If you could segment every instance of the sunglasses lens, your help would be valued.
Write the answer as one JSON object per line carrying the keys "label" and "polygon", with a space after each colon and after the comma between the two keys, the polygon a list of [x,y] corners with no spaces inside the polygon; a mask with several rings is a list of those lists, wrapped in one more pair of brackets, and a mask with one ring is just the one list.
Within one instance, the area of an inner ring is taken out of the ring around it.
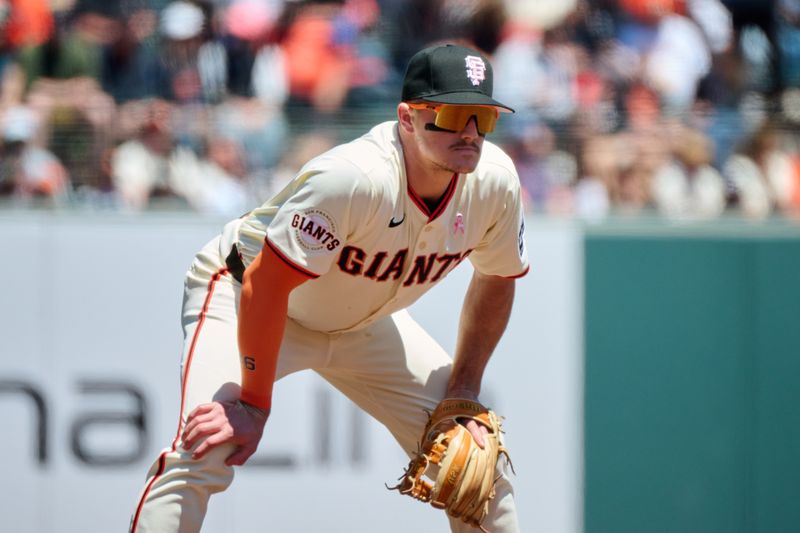
{"label": "sunglasses lens", "polygon": [[470,119],[475,116],[479,133],[484,134],[493,132],[498,116],[498,111],[492,107],[472,106],[443,105],[438,111],[436,116],[435,125],[440,128],[456,132],[461,131],[467,124]]}

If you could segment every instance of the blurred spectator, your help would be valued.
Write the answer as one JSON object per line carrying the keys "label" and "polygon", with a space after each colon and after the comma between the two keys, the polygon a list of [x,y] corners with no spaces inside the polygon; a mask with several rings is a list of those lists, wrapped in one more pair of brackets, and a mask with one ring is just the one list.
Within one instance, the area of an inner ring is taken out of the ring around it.
{"label": "blurred spectator", "polygon": [[50,3],[46,0],[4,0],[0,3],[1,15],[3,23],[4,44],[13,49],[31,46],[38,46],[49,40],[53,33],[55,25]]}
{"label": "blurred spectator", "polygon": [[75,79],[61,80],[38,79],[27,95],[28,103],[43,119],[49,132],[48,146],[66,166],[75,187],[83,186],[96,187],[99,179],[98,170],[98,159],[111,141],[111,131],[115,114],[115,106],[112,98],[101,90],[98,83],[94,79],[84,77]]}
{"label": "blurred spectator", "polygon": [[531,28],[549,29],[557,26],[563,22],[565,18],[586,7],[586,0],[505,0],[505,5],[507,9],[509,19],[520,25]]}
{"label": "blurred spectator", "polygon": [[223,29],[225,33],[223,40],[226,54],[227,74],[227,90],[230,95],[250,97],[258,92],[265,102],[281,105],[285,101],[287,92],[285,71],[285,63],[274,38],[277,19],[281,12],[283,2],[278,0],[235,0],[225,9]]}
{"label": "blurred spectator", "polygon": [[280,192],[295,176],[309,159],[317,156],[334,147],[338,138],[331,132],[319,129],[314,131],[295,136],[285,152],[280,162],[270,173],[270,177],[265,190],[265,197],[268,198]]}
{"label": "blurred spectator", "polygon": [[272,105],[265,105],[261,100],[254,98],[231,97],[216,107],[211,119],[214,125],[214,130],[217,134],[234,141],[242,146],[247,173],[263,173],[278,164],[288,144],[289,129],[283,108]]}
{"label": "blurred spectator", "polygon": [[779,79],[783,88],[795,88],[800,87],[800,0],[777,0],[776,13],[776,33],[777,47],[780,52]]}
{"label": "blurred spectator", "polygon": [[[543,43],[543,37],[541,31],[535,28],[515,23],[511,23],[508,28],[507,38],[499,45],[493,58],[493,63],[495,75],[495,83],[494,94],[501,101],[506,102],[515,109],[523,121],[527,119],[538,100],[537,94],[544,91],[545,73],[542,63]],[[520,120],[518,116],[511,115],[507,117],[511,123]],[[500,120],[499,127],[503,127],[505,122]],[[532,88],[539,88],[538,92]]]}
{"label": "blurred spectator", "polygon": [[397,97],[384,84],[392,78],[387,47],[375,35],[381,14],[377,0],[355,0],[327,1],[317,0],[294,6],[283,19],[284,28],[280,41],[282,54],[280,58],[286,67],[290,106],[304,106],[322,113],[334,113],[345,107],[360,108],[380,105],[384,99]]}
{"label": "blurred spectator", "polygon": [[574,199],[575,203],[575,208],[574,213],[580,218],[590,222],[598,222],[603,220],[610,212],[610,202],[606,187],[600,180],[591,176],[585,175],[580,177],[575,187]]}
{"label": "blurred spectator", "polygon": [[698,24],[704,35],[712,54],[716,55],[730,50],[734,43],[733,28],[733,20],[730,13],[720,0],[686,0],[686,7],[687,15]]}
{"label": "blurred spectator", "polygon": [[652,189],[653,177],[668,163],[668,140],[665,136],[665,118],[662,113],[660,95],[654,90],[641,82],[634,82],[622,96],[622,104],[624,129],[617,134],[617,156],[618,160],[616,180],[609,191],[614,209],[628,214],[635,214],[653,206]]}
{"label": "blurred spectator", "polygon": [[33,110],[21,106],[8,109],[2,115],[2,148],[0,154],[0,194],[13,195],[20,199],[44,201],[45,205],[61,205],[67,200],[69,180],[67,172],[56,156],[39,145],[39,119]]}
{"label": "blurred spectator", "polygon": [[556,136],[552,129],[543,124],[534,124],[523,128],[517,133],[512,141],[505,146],[514,161],[521,181],[524,205],[530,211],[561,215],[571,214],[573,210],[573,194],[572,187],[578,174],[574,157],[556,146]]}
{"label": "blurred spectator", "polygon": [[765,218],[774,212],[794,214],[800,206],[797,202],[797,186],[800,181],[798,174],[797,154],[793,155],[784,148],[780,134],[773,124],[765,124],[748,142],[744,143],[740,150],[729,159],[723,168],[724,174],[733,189],[733,204],[738,206],[744,215],[753,218]]}
{"label": "blurred spectator", "polygon": [[395,71],[402,73],[408,60],[416,51],[437,41],[446,40],[462,40],[490,55],[494,53],[502,41],[504,28],[508,18],[506,6],[509,2],[502,0],[398,0],[383,2],[384,17],[387,22],[386,35],[392,67]]}
{"label": "blurred spectator", "polygon": [[439,5],[439,16],[442,34],[440,38],[462,40],[489,54],[493,54],[502,40],[503,29],[508,19],[506,4],[503,0],[440,0]]}
{"label": "blurred spectator", "polygon": [[210,15],[200,5],[184,0],[177,0],[168,4],[160,14],[159,29],[164,39],[162,43],[161,56],[168,84],[167,97],[179,104],[218,103],[226,94],[227,74],[228,65],[224,45],[216,39],[209,22]]}
{"label": "blurred spectator", "polygon": [[114,149],[110,158],[110,173],[113,185],[122,207],[133,210],[141,210],[148,207],[152,199],[159,198],[180,199],[169,183],[168,169],[168,160],[173,151],[174,145],[168,123],[158,116],[151,116],[141,124],[135,137],[124,141]]}
{"label": "blurred spectator", "polygon": [[27,91],[25,98],[28,104],[41,118],[43,125],[49,132],[48,147],[64,163],[75,187],[96,186],[99,180],[99,159],[110,140],[109,132],[113,121],[115,110],[113,99],[103,91],[98,82],[100,67],[99,59],[101,47],[113,41],[119,28],[118,20],[112,16],[116,8],[112,5],[95,6],[80,2],[72,12],[59,12],[55,33],[48,40],[37,46],[26,46],[20,52],[20,63],[25,74]]}
{"label": "blurred spectator", "polygon": [[739,43],[744,58],[748,65],[748,70],[751,75],[750,81],[754,87],[761,91],[773,94],[780,90],[781,80],[778,74],[781,69],[782,57],[781,48],[777,45],[775,7],[778,0],[720,0],[731,13],[735,39]]}
{"label": "blurred spectator", "polygon": [[671,112],[683,112],[690,108],[693,102],[698,84],[711,68],[711,51],[706,37],[696,22],[687,16],[685,2],[681,0],[621,0],[622,13],[617,34],[620,43],[636,55],[640,68],[641,80],[659,93],[666,109]]}
{"label": "blurred spectator", "polygon": [[584,2],[579,2],[577,11],[564,17],[559,23],[543,31],[513,22],[508,37],[498,48],[496,62],[501,94],[507,92],[506,99],[521,108],[523,114],[527,108],[551,123],[579,125],[594,132],[609,132],[617,127],[619,118],[615,110],[616,87],[612,81],[604,77],[601,64],[595,61],[592,52],[601,49],[608,41],[611,30],[598,28],[601,18]]}
{"label": "blurred spectator", "polygon": [[351,47],[338,43],[335,38],[335,21],[341,12],[343,1],[326,1],[318,0],[300,4],[293,13],[281,43],[285,54],[291,103],[295,105],[305,105],[322,112],[332,112],[338,110],[344,102],[348,92],[353,66],[353,51]]}
{"label": "blurred spectator", "polygon": [[616,195],[619,179],[619,157],[624,147],[620,145],[620,137],[613,135],[598,135],[586,139],[580,149],[578,157],[580,173],[575,192],[575,212],[579,217],[592,221],[597,221],[602,219],[610,213],[612,205],[612,198]]}
{"label": "blurred spectator", "polygon": [[[178,143],[174,126],[179,123],[174,119],[186,108],[158,100],[153,100],[143,104],[130,103],[121,109],[119,131],[123,139],[129,138],[131,131],[137,131],[133,139],[124,140],[112,153],[110,159],[110,174],[121,205],[128,209],[139,210],[157,207],[175,207],[188,206],[200,212],[229,215],[240,214],[264,200],[256,194],[257,186],[253,180],[253,172],[249,169],[244,146],[240,139],[210,125],[195,132],[201,140],[200,150],[196,150],[189,145]],[[241,99],[242,107],[228,117],[245,130],[251,125],[263,123],[258,101]],[[222,122],[218,120],[200,120],[201,123]],[[240,129],[230,128],[228,132],[241,133]],[[255,103],[256,107],[246,107],[247,102]]]}
{"label": "blurred spectator", "polygon": [[583,142],[580,151],[580,178],[575,187],[575,210],[579,216],[592,220],[597,220],[612,212],[629,215],[641,213],[654,205],[652,194],[654,176],[668,163],[668,148],[664,134],[665,122],[661,113],[658,95],[651,89],[642,84],[634,84],[622,97],[624,111],[620,118],[624,128],[614,133],[600,130],[600,135],[585,118],[574,123],[570,135],[577,141]]}
{"label": "blurred spectator", "polygon": [[0,110],[16,106],[22,104],[25,98],[25,78],[23,72],[16,63],[11,60],[4,63],[0,59],[0,91]]}
{"label": "blurred spectator", "polygon": [[184,147],[178,147],[171,155],[168,165],[168,182],[171,189],[187,200],[190,206],[200,212],[230,216],[239,215],[260,204],[259,198],[254,198],[241,145],[234,140],[219,136],[208,140],[205,157],[201,157]]}
{"label": "blurred spectator", "polygon": [[653,198],[659,211],[670,218],[691,219],[707,219],[716,217],[722,214],[726,204],[724,180],[719,172],[710,165],[713,158],[713,148],[709,139],[699,132],[677,124],[670,133],[671,143],[671,157],[667,164],[657,171],[653,179]]}
{"label": "blurred spectator", "polygon": [[747,135],[747,127],[740,106],[747,91],[746,78],[739,53],[726,52],[717,56],[711,71],[698,88],[698,93],[693,112],[695,118],[699,120],[704,131],[712,140],[716,147],[714,165],[720,169],[742,137]]}
{"label": "blurred spectator", "polygon": [[654,176],[661,168],[661,143],[659,139],[651,135],[640,136],[622,135],[619,142],[625,146],[625,150],[629,152],[629,156],[622,159],[617,176],[617,183],[612,197],[615,211],[628,215],[634,215],[642,212],[653,205],[652,190],[652,184]]}
{"label": "blurred spectator", "polygon": [[655,39],[644,55],[643,80],[660,93],[665,105],[670,111],[684,112],[692,107],[699,82],[711,69],[711,53],[706,39],[695,22],[684,16],[673,14],[659,19]]}
{"label": "blurred spectator", "polygon": [[349,42],[353,49],[354,58],[347,98],[345,105],[350,108],[362,108],[384,109],[387,102],[393,102],[397,98],[395,86],[399,84],[399,76],[391,70],[389,47],[384,43],[379,32],[381,17],[381,12],[377,0],[347,0],[337,21],[338,40],[343,43]]}
{"label": "blurred spectator", "polygon": [[120,29],[113,4],[108,5],[101,10],[96,7],[79,3],[73,11],[58,13],[55,30],[46,41],[26,43],[20,50],[19,60],[26,74],[27,85],[29,89],[40,78],[51,80],[67,80],[84,78],[98,80],[101,72],[100,59],[101,47],[114,41]]}
{"label": "blurred spectator", "polygon": [[650,23],[657,22],[663,17],[684,12],[686,2],[683,0],[619,0],[618,3],[626,13],[638,21],[644,23]]}
{"label": "blurred spectator", "polygon": [[156,34],[157,16],[154,10],[142,6],[129,13],[120,13],[120,31],[115,34],[115,38],[102,49],[101,62],[101,81],[103,89],[120,104],[131,100],[168,96],[165,68],[160,59]]}
{"label": "blurred spectator", "polygon": [[288,99],[289,91],[289,85],[287,71],[286,58],[281,47],[273,44],[267,44],[261,46],[255,56],[251,76],[252,91],[254,96],[268,107],[282,107]]}
{"label": "blurred spectator", "polygon": [[570,29],[564,25],[541,33],[524,27],[512,26],[511,38],[498,47],[496,60],[498,76],[497,85],[505,87],[498,90],[498,97],[502,96],[523,112],[528,109],[548,122],[567,123],[577,110],[579,87],[584,88],[578,80],[581,74],[590,72],[588,51],[570,39]]}

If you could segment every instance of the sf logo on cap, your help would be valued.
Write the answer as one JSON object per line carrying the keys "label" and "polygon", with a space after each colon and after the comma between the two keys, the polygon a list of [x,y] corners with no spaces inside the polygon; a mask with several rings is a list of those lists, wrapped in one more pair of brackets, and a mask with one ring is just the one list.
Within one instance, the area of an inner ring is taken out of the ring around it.
{"label": "sf logo on cap", "polygon": [[477,56],[468,55],[465,58],[467,76],[471,81],[474,86],[479,85],[481,81],[485,80],[486,65],[481,57]]}

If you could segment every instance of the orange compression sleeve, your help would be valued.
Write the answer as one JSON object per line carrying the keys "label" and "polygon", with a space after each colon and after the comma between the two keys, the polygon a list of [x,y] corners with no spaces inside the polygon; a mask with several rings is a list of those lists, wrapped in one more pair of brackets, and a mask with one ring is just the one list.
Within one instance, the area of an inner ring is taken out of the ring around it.
{"label": "orange compression sleeve", "polygon": [[262,250],[244,272],[239,308],[238,325],[238,340],[242,372],[242,387],[240,400],[264,410],[270,410],[273,385],[275,379],[277,360],[287,318],[288,300],[290,292],[311,277],[293,268],[285,262],[267,245]]}

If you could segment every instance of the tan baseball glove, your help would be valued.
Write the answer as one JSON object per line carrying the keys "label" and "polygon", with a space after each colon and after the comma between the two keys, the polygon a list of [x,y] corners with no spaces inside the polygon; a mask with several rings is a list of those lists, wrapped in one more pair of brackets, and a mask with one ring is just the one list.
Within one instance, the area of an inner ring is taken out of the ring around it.
{"label": "tan baseball glove", "polygon": [[[417,453],[396,486],[388,488],[446,510],[448,514],[482,530],[486,531],[481,525],[488,512],[489,502],[495,496],[496,464],[502,454],[510,464],[507,452],[500,443],[501,426],[498,418],[494,412],[475,401],[463,399],[444,399],[429,416]],[[464,424],[471,419],[487,428],[489,432],[484,438],[484,448],[480,448]],[[434,467],[428,472],[430,465],[438,465],[438,473]],[[427,474],[432,481],[422,479]]]}

